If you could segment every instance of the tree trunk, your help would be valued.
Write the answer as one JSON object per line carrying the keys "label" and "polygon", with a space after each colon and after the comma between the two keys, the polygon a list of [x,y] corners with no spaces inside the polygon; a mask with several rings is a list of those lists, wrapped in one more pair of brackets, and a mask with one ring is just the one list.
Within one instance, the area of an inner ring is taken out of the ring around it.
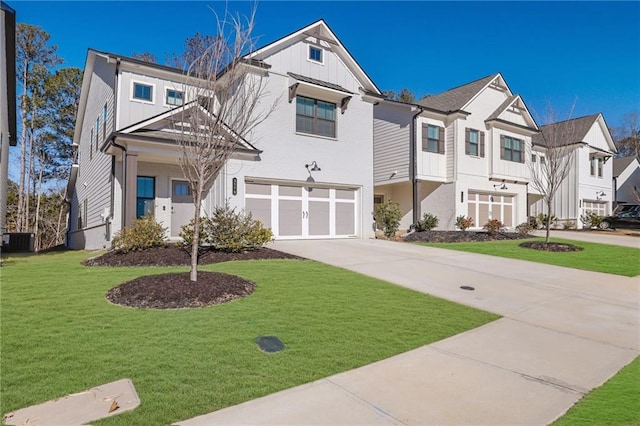
{"label": "tree trunk", "polygon": [[[25,175],[26,159],[26,138],[27,126],[25,114],[26,110],[24,106],[24,97],[21,106],[21,114],[22,122],[20,156],[20,170],[18,194],[18,201],[16,223],[17,232],[22,232],[22,227],[24,212]],[[24,83],[23,87],[26,87],[26,75],[23,77]]]}
{"label": "tree trunk", "polygon": [[42,192],[42,188],[43,168],[41,164],[38,179],[37,202],[36,206],[35,217],[34,231],[35,237],[35,250],[36,252],[40,251],[41,237],[40,239],[39,233],[40,211]]}
{"label": "tree trunk", "polygon": [[545,244],[548,244],[550,239],[550,235],[551,211],[551,200],[550,200],[548,201],[547,202],[547,212],[546,229],[545,240]]}
{"label": "tree trunk", "polygon": [[60,207],[59,212],[56,228],[55,237],[55,245],[61,244],[62,242],[60,233],[61,229],[62,217],[64,210],[65,206],[65,202],[67,194],[67,189],[65,188],[62,199],[60,203]]}
{"label": "tree trunk", "polygon": [[201,203],[202,191],[199,183],[198,183],[194,201],[195,210],[194,215],[194,230],[193,238],[191,254],[191,259],[190,280],[193,282],[197,282],[197,278],[198,272],[197,270],[198,266],[199,238],[200,220],[200,209],[199,207]]}

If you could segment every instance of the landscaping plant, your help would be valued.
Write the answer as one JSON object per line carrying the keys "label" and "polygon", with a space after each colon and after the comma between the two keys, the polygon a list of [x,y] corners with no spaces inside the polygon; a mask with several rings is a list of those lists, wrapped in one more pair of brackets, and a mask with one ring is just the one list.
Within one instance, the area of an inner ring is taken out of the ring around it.
{"label": "landscaping plant", "polygon": [[495,235],[499,233],[504,231],[504,224],[500,221],[497,219],[490,219],[483,227],[483,229],[488,232],[487,233],[491,235]]}
{"label": "landscaping plant", "polygon": [[165,235],[167,228],[162,227],[155,219],[153,215],[149,214],[135,220],[130,226],[124,228],[115,235],[112,242],[112,247],[119,252],[126,253],[133,251],[137,251],[163,246],[166,242]]}
{"label": "landscaping plant", "polygon": [[541,228],[545,228],[556,221],[556,216],[552,215],[550,216],[546,214],[542,213],[539,213],[536,218],[536,222]]}
{"label": "landscaping plant", "polygon": [[377,206],[375,213],[375,218],[377,226],[383,230],[385,237],[389,238],[393,237],[399,228],[400,223],[402,216],[402,214],[398,203],[390,200],[389,200]]}
{"label": "landscaping plant", "polygon": [[461,230],[466,232],[466,230],[474,225],[474,222],[472,218],[468,216],[461,215],[456,217],[456,219],[455,226]]}
{"label": "landscaping plant", "polygon": [[580,216],[580,221],[583,223],[584,227],[589,229],[592,228],[598,228],[599,226],[602,222],[604,218],[600,216],[593,212],[589,212]]}
{"label": "landscaping plant", "polygon": [[436,227],[437,227],[439,221],[438,217],[432,214],[427,212],[428,213],[424,213],[422,220],[419,220],[413,227],[416,232],[429,231]]}
{"label": "landscaping plant", "polygon": [[516,226],[516,230],[520,236],[525,236],[529,234],[534,230],[533,226],[529,223],[525,222]]}

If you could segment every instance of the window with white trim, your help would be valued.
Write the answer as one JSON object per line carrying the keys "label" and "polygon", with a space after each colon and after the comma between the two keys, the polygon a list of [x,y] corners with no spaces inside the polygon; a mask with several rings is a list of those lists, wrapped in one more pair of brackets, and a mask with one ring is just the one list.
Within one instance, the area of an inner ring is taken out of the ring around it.
{"label": "window with white trim", "polygon": [[133,98],[136,99],[151,102],[153,102],[153,86],[135,82],[133,84]]}
{"label": "window with white trim", "polygon": [[166,96],[165,101],[167,105],[174,106],[179,106],[183,105],[184,99],[183,100],[184,94],[184,93],[185,92],[172,89],[166,89]]}
{"label": "window with white trim", "polygon": [[329,137],[336,137],[336,104],[306,97],[296,96],[296,132],[312,134]]}
{"label": "window with white trim", "polygon": [[524,143],[522,140],[514,138],[509,136],[501,135],[501,159],[508,161],[524,163]]}
{"label": "window with white trim", "polygon": [[590,157],[590,175],[595,177],[596,176],[600,178],[604,177],[603,176],[603,169],[604,161],[602,157],[598,157],[594,155],[593,155],[591,156]]}
{"label": "window with white trim", "polygon": [[323,49],[322,49],[318,47],[309,45],[308,55],[308,59],[311,61],[323,64]]}

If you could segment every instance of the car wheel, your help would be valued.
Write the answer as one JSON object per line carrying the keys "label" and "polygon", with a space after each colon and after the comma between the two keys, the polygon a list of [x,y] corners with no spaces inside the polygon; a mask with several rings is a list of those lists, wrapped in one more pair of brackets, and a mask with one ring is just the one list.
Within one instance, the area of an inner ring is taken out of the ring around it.
{"label": "car wheel", "polygon": [[610,228],[610,223],[606,221],[604,221],[600,223],[599,226],[600,229],[605,230]]}

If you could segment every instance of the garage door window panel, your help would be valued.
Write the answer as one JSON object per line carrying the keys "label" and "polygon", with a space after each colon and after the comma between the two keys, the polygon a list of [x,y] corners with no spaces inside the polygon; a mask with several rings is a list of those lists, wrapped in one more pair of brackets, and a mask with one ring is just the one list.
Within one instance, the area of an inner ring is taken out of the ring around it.
{"label": "garage door window panel", "polygon": [[302,200],[285,200],[281,199],[278,203],[279,213],[278,227],[279,227],[279,236],[297,236],[301,235],[302,223]]}

